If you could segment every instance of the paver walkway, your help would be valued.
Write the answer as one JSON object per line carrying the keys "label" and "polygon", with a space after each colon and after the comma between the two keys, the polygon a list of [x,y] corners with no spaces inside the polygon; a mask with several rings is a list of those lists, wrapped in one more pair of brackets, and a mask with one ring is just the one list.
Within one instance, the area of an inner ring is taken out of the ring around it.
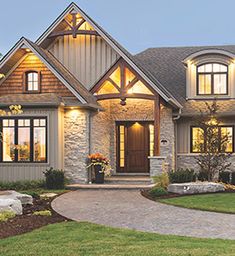
{"label": "paver walkway", "polygon": [[53,209],[64,216],[76,221],[85,221],[115,227],[128,228],[143,231],[154,232],[162,234],[170,234],[186,236],[209,238],[214,238],[235,239],[235,215],[209,212],[186,209],[177,207],[154,202],[145,198],[136,190],[129,191],[125,190],[79,190],[81,191],[69,192],[55,199],[52,204]]}

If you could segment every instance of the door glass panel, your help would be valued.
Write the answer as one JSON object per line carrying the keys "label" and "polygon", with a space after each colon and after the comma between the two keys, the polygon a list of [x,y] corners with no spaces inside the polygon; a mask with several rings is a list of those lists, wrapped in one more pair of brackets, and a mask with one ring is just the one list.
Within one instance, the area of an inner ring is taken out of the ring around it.
{"label": "door glass panel", "polygon": [[154,156],[154,125],[150,124],[149,127],[149,146],[150,156]]}
{"label": "door glass panel", "polygon": [[119,154],[120,156],[120,162],[119,164],[122,169],[125,165],[125,127],[122,125],[119,126],[119,130],[120,146],[119,144],[120,150]]}

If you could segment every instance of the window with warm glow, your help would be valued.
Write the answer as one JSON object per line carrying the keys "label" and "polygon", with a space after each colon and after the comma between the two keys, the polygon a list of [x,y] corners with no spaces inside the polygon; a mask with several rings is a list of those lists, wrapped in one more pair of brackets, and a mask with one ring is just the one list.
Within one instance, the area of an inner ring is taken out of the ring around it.
{"label": "window with warm glow", "polygon": [[[218,137],[219,135],[222,141],[223,137],[226,141],[223,143],[223,147],[225,148],[221,148],[221,145],[218,149],[218,151],[222,152],[231,153],[234,151],[233,146],[234,137],[233,130],[233,126],[222,126],[218,128],[215,128],[216,130],[212,132],[218,134]],[[206,144],[206,140],[205,142],[206,137],[205,133],[203,129],[199,127],[191,127],[191,152],[194,153],[201,153],[205,150]]]}
{"label": "window with warm glow", "polygon": [[25,74],[26,84],[26,91],[31,92],[38,92],[39,90],[39,76],[38,72],[34,71],[30,71]]}
{"label": "window with warm glow", "polygon": [[97,91],[96,93],[97,95],[114,94],[119,94],[123,93],[128,94],[138,94],[153,95],[153,94],[149,88],[140,80],[137,77],[129,68],[125,67],[121,68],[122,67],[118,66],[101,85]]}
{"label": "window with warm glow", "polygon": [[204,142],[205,142],[204,139],[204,133],[203,129],[202,129],[198,127],[192,127],[191,134],[192,132],[192,139],[191,144],[192,150],[190,150],[194,153],[199,153],[204,151],[204,145],[205,147]]}
{"label": "window with warm glow", "polygon": [[0,119],[2,137],[1,150],[1,162],[46,162],[47,154],[47,148],[46,144],[47,138],[47,133],[46,118],[40,118],[4,118]]}
{"label": "window with warm glow", "polygon": [[149,152],[150,150],[149,154],[151,157],[154,156],[154,125],[150,124],[149,127]]}
{"label": "window with warm glow", "polygon": [[228,68],[226,65],[217,63],[207,63],[209,64],[204,64],[197,67],[197,91],[198,95],[226,95],[228,92]]}

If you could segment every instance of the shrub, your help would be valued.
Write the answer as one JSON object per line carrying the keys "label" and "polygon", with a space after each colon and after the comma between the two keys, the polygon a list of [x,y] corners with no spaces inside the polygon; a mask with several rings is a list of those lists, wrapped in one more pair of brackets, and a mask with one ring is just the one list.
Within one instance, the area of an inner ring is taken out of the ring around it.
{"label": "shrub", "polygon": [[184,169],[180,168],[179,170],[173,171],[173,170],[169,172],[169,177],[170,183],[179,183],[192,182],[196,181],[196,175],[193,169]]}
{"label": "shrub", "polygon": [[230,172],[226,171],[223,171],[219,173],[219,181],[224,183],[229,184],[230,182]]}
{"label": "shrub", "polygon": [[35,199],[40,199],[40,197],[39,193],[38,193],[34,191],[28,191],[24,192],[23,190],[23,193],[31,196]]}
{"label": "shrub", "polygon": [[153,177],[154,183],[155,183],[155,187],[163,187],[161,188],[167,189],[167,188],[169,184],[169,177],[167,173],[165,172],[161,174]]}
{"label": "shrub", "polygon": [[17,215],[13,212],[11,211],[2,211],[4,212],[0,212],[0,222],[6,221],[11,218],[13,218]]}
{"label": "shrub", "polygon": [[39,216],[52,216],[52,214],[50,210],[46,210],[42,211],[36,211],[32,214],[34,215]]}
{"label": "shrub", "polygon": [[45,186],[45,181],[41,180],[36,180],[38,181],[25,181],[7,182],[0,182],[0,190],[24,190],[33,189],[44,188]]}
{"label": "shrub", "polygon": [[46,178],[46,188],[49,189],[64,189],[65,185],[65,179],[64,172],[62,170],[54,169],[52,167],[49,169],[45,171],[44,174]]}
{"label": "shrub", "polygon": [[150,190],[150,195],[153,197],[159,197],[165,195],[169,194],[168,193],[167,190],[162,187],[155,187]]}
{"label": "shrub", "polygon": [[235,172],[232,172],[231,179],[231,184],[234,185],[235,185]]}

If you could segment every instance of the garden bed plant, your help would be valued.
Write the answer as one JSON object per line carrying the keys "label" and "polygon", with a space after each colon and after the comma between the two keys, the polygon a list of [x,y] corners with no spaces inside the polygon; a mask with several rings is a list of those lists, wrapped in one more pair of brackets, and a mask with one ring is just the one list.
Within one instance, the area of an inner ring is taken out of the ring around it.
{"label": "garden bed plant", "polygon": [[39,195],[35,193],[35,197],[33,201],[33,205],[23,205],[23,215],[14,216],[4,215],[0,221],[0,239],[21,234],[25,233],[49,224],[64,222],[69,220],[54,211],[51,206],[51,203],[54,198],[45,198],[41,199]]}

